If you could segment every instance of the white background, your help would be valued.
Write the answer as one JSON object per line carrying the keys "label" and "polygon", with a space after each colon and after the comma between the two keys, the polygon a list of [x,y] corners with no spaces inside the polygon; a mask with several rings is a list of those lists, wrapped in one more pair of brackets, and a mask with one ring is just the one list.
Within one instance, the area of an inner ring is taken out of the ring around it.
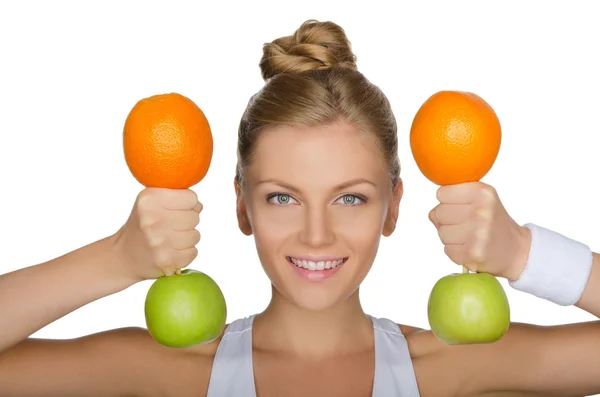
{"label": "white background", "polygon": [[[595,1],[547,1],[360,2],[308,1],[253,1],[237,5],[227,2],[58,2],[3,1],[0,6],[0,164],[1,274],[45,261],[115,232],[127,217],[140,186],[129,173],[122,153],[122,127],[130,108],[142,97],[174,91],[192,98],[205,112],[213,129],[215,144],[214,158],[208,176],[194,188],[204,205],[200,228],[202,235],[198,259],[190,266],[210,273],[222,288],[228,302],[228,321],[261,311],[270,300],[270,284],[259,265],[252,238],[243,236],[236,226],[233,184],[238,122],[248,100],[263,85],[258,66],[263,43],[291,33],[306,19],[332,20],[345,28],[358,58],[359,69],[389,96],[399,124],[400,153],[405,190],[398,230],[391,238],[384,238],[373,269],[362,286],[362,300],[368,313],[427,328],[426,305],[430,289],[438,278],[460,269],[448,259],[426,214],[435,204],[436,187],[417,170],[408,145],[411,120],[422,102],[434,92],[445,89],[467,90],[479,94],[495,108],[504,129],[499,159],[483,181],[495,185],[510,214],[520,223],[535,222],[589,244],[597,252],[600,248],[597,182],[600,172],[597,158],[600,139],[600,40],[599,7]],[[39,331],[35,337],[69,338],[117,327],[144,326],[143,303],[150,281],[82,308]],[[513,290],[502,280],[509,296],[513,321],[555,325],[595,319],[575,307],[563,308]]]}

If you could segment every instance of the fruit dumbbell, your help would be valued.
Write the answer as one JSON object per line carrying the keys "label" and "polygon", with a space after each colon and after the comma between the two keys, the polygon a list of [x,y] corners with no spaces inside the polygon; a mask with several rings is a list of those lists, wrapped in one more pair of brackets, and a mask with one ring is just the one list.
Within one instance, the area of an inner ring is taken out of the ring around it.
{"label": "fruit dumbbell", "polygon": [[[213,151],[213,139],[209,124],[202,110],[191,99],[176,93],[169,93],[145,98],[136,103],[126,118],[123,134],[123,145],[126,163],[134,178],[146,187],[177,189],[187,189],[199,183],[206,175],[211,163]],[[227,312],[226,303],[221,290],[212,278],[200,271],[186,269],[173,275],[160,277],[150,287],[145,300],[145,317],[148,331],[157,342],[168,347],[185,347],[209,342],[217,338],[224,328]]]}
{"label": "fruit dumbbell", "polygon": [[[441,91],[428,98],[420,107],[415,116],[410,130],[410,147],[417,166],[427,179],[440,186],[480,181],[489,171],[498,156],[501,140],[501,129],[499,120],[492,107],[476,94],[456,91]],[[463,265],[463,272],[451,274],[438,280],[431,291],[428,303],[428,320],[433,333],[445,344],[467,344],[496,342],[505,334],[510,324],[510,310],[508,300],[503,287],[492,274],[480,272],[472,273]]]}

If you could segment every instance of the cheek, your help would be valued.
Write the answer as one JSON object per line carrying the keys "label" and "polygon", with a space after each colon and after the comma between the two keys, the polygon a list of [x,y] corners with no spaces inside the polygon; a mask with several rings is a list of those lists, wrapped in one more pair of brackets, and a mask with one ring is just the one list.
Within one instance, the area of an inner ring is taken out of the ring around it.
{"label": "cheek", "polygon": [[335,216],[336,232],[337,236],[343,239],[356,251],[370,251],[377,249],[381,235],[384,222],[384,212],[380,206],[374,205],[370,205],[363,208],[344,208]]}
{"label": "cheek", "polygon": [[250,216],[253,234],[258,248],[265,252],[276,250],[287,240],[297,232],[302,220],[301,209],[291,206],[284,208],[279,208],[260,203],[251,203],[248,209]]}

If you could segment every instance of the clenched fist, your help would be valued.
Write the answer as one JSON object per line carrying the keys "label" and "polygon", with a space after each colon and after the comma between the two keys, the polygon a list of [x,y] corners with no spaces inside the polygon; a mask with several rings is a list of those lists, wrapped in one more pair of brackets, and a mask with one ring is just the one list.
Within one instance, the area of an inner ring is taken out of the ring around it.
{"label": "clenched fist", "polygon": [[444,245],[445,254],[457,264],[466,266],[471,271],[490,273],[497,276],[514,280],[518,278],[526,264],[530,246],[530,237],[529,230],[516,223],[509,215],[502,204],[494,188],[481,182],[474,182],[455,185],[442,186],[438,189],[437,198],[440,203],[430,211],[429,218],[438,230],[439,237]]}
{"label": "clenched fist", "polygon": [[128,277],[132,277],[136,281],[148,280],[177,273],[183,268],[189,265],[196,257],[198,253],[196,246],[200,240],[200,233],[196,228],[199,223],[199,216],[202,209],[202,205],[193,191],[180,189],[174,190],[158,188],[147,188],[139,194],[127,221],[117,233],[116,246],[122,260],[122,266]]}

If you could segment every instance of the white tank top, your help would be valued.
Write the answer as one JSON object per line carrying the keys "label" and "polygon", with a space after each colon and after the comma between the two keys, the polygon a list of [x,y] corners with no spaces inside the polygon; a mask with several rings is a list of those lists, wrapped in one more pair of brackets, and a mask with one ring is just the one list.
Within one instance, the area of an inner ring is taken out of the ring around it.
{"label": "white tank top", "polygon": [[[209,384],[207,397],[256,397],[252,357],[252,325],[255,314],[248,317],[236,320],[228,326],[219,344],[214,360]],[[375,360],[375,371],[372,397],[420,397],[413,366],[408,349],[407,341],[397,325],[393,321],[383,318],[376,318],[369,316],[372,321],[374,328]]]}

